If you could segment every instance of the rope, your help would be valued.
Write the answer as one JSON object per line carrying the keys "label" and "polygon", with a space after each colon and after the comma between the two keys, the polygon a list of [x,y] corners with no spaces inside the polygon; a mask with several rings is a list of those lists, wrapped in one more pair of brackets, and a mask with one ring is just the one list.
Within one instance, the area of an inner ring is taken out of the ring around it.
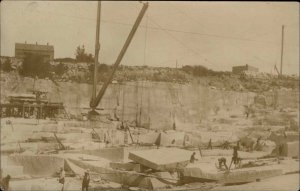
{"label": "rope", "polygon": [[167,30],[166,30],[160,25],[152,19],[149,20],[163,31],[170,37],[174,39],[176,41],[183,47],[190,51],[196,56],[200,57],[201,58],[205,61],[210,64],[214,64],[206,58],[204,57],[198,52],[200,50],[194,50],[194,49],[187,46],[186,43],[183,42],[176,37]]}

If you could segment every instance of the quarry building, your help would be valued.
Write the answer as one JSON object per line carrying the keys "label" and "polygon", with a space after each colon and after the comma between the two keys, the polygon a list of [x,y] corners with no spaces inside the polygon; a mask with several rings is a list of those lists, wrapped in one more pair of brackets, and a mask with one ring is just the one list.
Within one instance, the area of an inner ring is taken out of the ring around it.
{"label": "quarry building", "polygon": [[250,67],[247,63],[246,65],[240,66],[233,66],[232,69],[232,73],[237,74],[241,74],[243,72],[248,71],[255,72],[259,72],[259,69],[255,67],[251,66]]}
{"label": "quarry building", "polygon": [[29,94],[28,93],[18,94],[12,94],[8,96],[8,102],[2,103],[1,102],[0,109],[0,116],[3,117],[16,117],[31,118],[33,117],[37,119],[53,118],[60,114],[64,113],[64,107],[62,102],[52,102],[46,98],[46,92],[37,91],[33,91],[33,93]]}
{"label": "quarry building", "polygon": [[46,60],[49,61],[53,61],[54,57],[54,46],[50,45],[47,42],[47,45],[38,45],[37,43],[35,44],[27,44],[26,42],[24,43],[15,43],[15,57],[23,59],[26,55],[34,54],[35,55],[39,55],[43,57],[45,61]]}

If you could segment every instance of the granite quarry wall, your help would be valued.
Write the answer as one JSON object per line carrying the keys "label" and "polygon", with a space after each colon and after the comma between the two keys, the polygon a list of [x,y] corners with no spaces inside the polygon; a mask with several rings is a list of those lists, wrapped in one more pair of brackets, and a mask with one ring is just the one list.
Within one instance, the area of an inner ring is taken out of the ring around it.
{"label": "granite quarry wall", "polygon": [[[143,82],[130,82],[119,84],[111,84],[108,88],[99,106],[112,116],[115,112],[119,118],[129,121],[137,120],[139,124],[153,128],[162,129],[171,129],[174,121],[182,123],[198,123],[210,116],[219,115],[242,115],[244,109],[244,105],[248,105],[252,103],[256,94],[252,92],[238,92],[221,90],[208,87],[204,87],[197,84],[181,84],[161,82]],[[54,83],[50,80],[44,80],[40,79],[35,81],[31,78],[26,78],[17,77],[1,79],[1,102],[5,101],[5,96],[11,93],[24,93],[33,88],[44,91],[48,91],[48,98],[52,101],[63,101],[67,111],[72,114],[77,115],[88,111],[92,89],[92,85],[87,84],[70,82],[60,82]],[[299,96],[298,92],[290,91],[282,91],[278,90],[278,107],[285,107],[298,108],[299,100]],[[272,102],[273,96],[272,91],[266,94],[267,103]],[[98,85],[97,90],[101,90],[101,85]]]}

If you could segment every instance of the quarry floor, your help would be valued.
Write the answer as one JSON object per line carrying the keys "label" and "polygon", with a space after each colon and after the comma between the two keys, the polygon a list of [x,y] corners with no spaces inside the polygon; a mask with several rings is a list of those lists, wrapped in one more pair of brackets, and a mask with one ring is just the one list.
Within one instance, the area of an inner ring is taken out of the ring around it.
{"label": "quarry floor", "polygon": [[[105,149],[105,143],[94,142],[91,137],[92,127],[99,132],[105,123],[95,124],[88,122],[63,120],[65,121],[25,119],[8,118],[10,119],[1,120],[1,159],[4,155],[2,151],[6,150],[11,153],[17,152],[19,148],[18,142],[27,154],[34,154],[53,149],[58,146],[56,142],[51,142],[45,143],[41,142],[27,142],[28,138],[53,137],[53,132],[55,132],[65,145],[71,147],[80,152],[88,149],[95,150]],[[233,117],[223,116],[219,118],[215,117],[203,122],[201,125],[193,125],[186,123],[178,125],[178,129],[173,132],[174,136],[171,139],[167,138],[168,133],[164,134],[163,140],[161,144],[166,147],[170,146],[173,138],[177,143],[182,145],[182,134],[187,133],[190,137],[189,142],[194,146],[201,142],[203,146],[207,145],[210,138],[213,137],[213,147],[225,140],[231,140],[235,143],[239,136],[247,135],[250,130],[254,139],[261,135],[265,135],[267,131],[263,130],[270,127],[274,129],[284,129],[284,126],[267,124],[263,125],[253,125],[253,121],[257,119],[246,119],[241,113],[237,116]],[[186,190],[239,191],[269,191],[273,190],[278,191],[290,191],[299,189],[299,173],[296,174],[282,175],[270,178],[263,179],[259,182],[254,182],[240,185],[226,186],[219,184],[202,183],[198,182],[177,187],[173,187],[166,189],[156,189],[159,190]],[[50,177],[49,178],[13,179],[10,184],[12,191],[55,191],[59,191],[61,187],[56,178]],[[202,162],[208,161],[214,169],[218,157],[225,156],[229,162],[232,155],[232,149],[226,150],[219,148],[215,148],[212,150],[203,149],[202,153],[207,156],[202,158]],[[149,130],[132,128],[133,138],[146,143],[153,143],[157,134],[165,132],[161,131]],[[112,182],[98,183],[92,181],[89,190],[131,190],[128,188],[121,188],[121,184]],[[81,190],[81,179],[74,177],[67,177],[64,191],[74,191]],[[241,156],[246,157],[258,157],[270,153],[270,148],[262,152],[240,152]],[[120,146],[120,142],[124,141],[124,133],[118,130],[116,136],[112,146],[116,147]],[[276,111],[271,115],[274,115],[273,119],[280,120],[280,112]],[[128,162],[128,152],[126,156],[121,156],[123,162]],[[106,128],[116,129],[117,125],[113,123]],[[198,147],[194,147],[197,153],[196,157],[200,158]],[[6,120],[12,120],[12,125],[6,124]],[[111,157],[115,160],[114,156],[108,156],[108,161]],[[131,145],[130,137],[128,137],[129,145]],[[249,130],[249,126],[254,128]],[[274,149],[274,145],[269,147]],[[139,190],[144,190],[140,187]],[[128,145],[124,146],[129,148]]]}
{"label": "quarry floor", "polygon": [[[260,182],[254,182],[240,185],[226,186],[221,186],[216,184],[215,186],[209,189],[209,190],[214,191],[294,191],[299,189],[299,174],[291,174],[285,175],[265,179]],[[58,182],[56,178],[52,178],[46,179],[17,180],[11,181],[11,190],[34,191],[47,191],[60,190],[61,186]],[[131,189],[127,188],[121,188],[119,184],[113,183],[106,183],[108,184],[94,185],[90,186],[89,190],[93,191],[108,190],[112,191],[115,190],[122,190],[126,191]],[[66,183],[64,189],[66,191],[81,191],[81,181],[75,178],[67,178]],[[204,189],[198,188],[204,183],[196,183],[194,184],[186,185],[179,188],[169,189],[167,190],[198,190],[200,191]]]}

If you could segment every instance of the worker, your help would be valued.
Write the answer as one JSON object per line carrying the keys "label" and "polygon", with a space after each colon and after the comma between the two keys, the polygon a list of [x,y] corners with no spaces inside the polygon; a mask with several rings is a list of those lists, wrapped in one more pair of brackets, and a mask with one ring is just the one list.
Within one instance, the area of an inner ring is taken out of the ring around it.
{"label": "worker", "polygon": [[255,150],[260,151],[261,149],[261,144],[260,143],[261,137],[258,137],[256,142],[255,149]]}
{"label": "worker", "polygon": [[278,146],[277,159],[279,165],[280,163],[280,156],[282,156],[283,152],[283,148],[284,146],[281,142]]}
{"label": "worker", "polygon": [[236,145],[238,151],[239,149],[240,151],[240,140],[237,141],[237,147]]}
{"label": "worker", "polygon": [[196,154],[194,151],[190,158],[190,163],[194,163],[194,162],[199,160],[195,158],[195,154]]}
{"label": "worker", "polygon": [[122,130],[126,129],[125,128],[123,121],[121,123],[120,129]]}
{"label": "worker", "polygon": [[212,151],[212,140],[210,138],[207,149],[211,149]]}
{"label": "worker", "polygon": [[175,139],[173,139],[171,143],[171,144],[175,144]]}
{"label": "worker", "polygon": [[6,177],[1,180],[1,187],[4,191],[8,191],[10,188],[9,189],[9,184],[11,177],[12,176],[8,175]]}
{"label": "worker", "polygon": [[232,159],[235,165],[236,163],[237,165],[238,159],[238,148],[235,146],[233,149],[233,155]]}
{"label": "worker", "polygon": [[218,159],[219,165],[219,169],[222,169],[223,165],[226,169],[227,171],[228,169],[228,167],[226,163],[226,158],[222,157]]}
{"label": "worker", "polygon": [[82,183],[82,191],[88,191],[89,184],[90,180],[89,169],[87,169],[84,174],[83,180]]}
{"label": "worker", "polygon": [[176,124],[177,123],[173,122],[173,130],[176,130]]}
{"label": "worker", "polygon": [[249,116],[249,111],[247,109],[246,114],[246,118],[250,117]]}
{"label": "worker", "polygon": [[109,147],[108,146],[111,141],[110,140],[110,134],[108,130],[106,130],[104,139],[105,143],[105,147]]}
{"label": "worker", "polygon": [[65,172],[63,167],[60,168],[60,172],[59,179],[58,180],[61,185],[62,183],[62,187],[61,191],[65,190],[64,189],[65,177]]}
{"label": "worker", "polygon": [[155,142],[155,144],[157,147],[158,150],[161,144],[161,132]]}
{"label": "worker", "polygon": [[283,156],[284,144],[282,143],[281,142],[278,146],[278,157],[281,156]]}
{"label": "worker", "polygon": [[238,156],[238,149],[236,145],[233,149],[233,156],[229,167],[229,171],[232,164],[233,163],[234,163],[236,167],[240,162],[241,160]]}
{"label": "worker", "polygon": [[223,149],[228,149],[230,145],[230,143],[226,140],[223,144]]}
{"label": "worker", "polygon": [[249,107],[246,105],[244,105],[244,110],[245,108],[244,113],[246,116],[247,119],[249,116]]}

